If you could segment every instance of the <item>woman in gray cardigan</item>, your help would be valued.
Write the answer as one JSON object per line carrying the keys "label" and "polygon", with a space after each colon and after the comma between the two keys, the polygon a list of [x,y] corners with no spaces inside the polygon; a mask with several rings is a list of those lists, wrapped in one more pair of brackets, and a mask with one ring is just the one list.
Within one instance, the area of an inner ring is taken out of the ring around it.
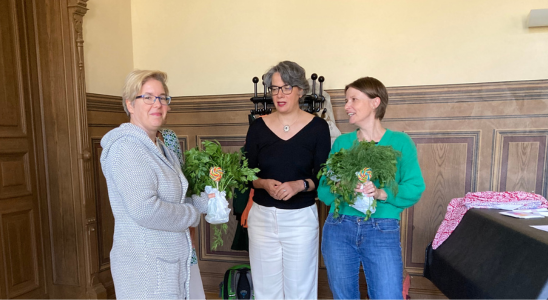
{"label": "woman in gray cardigan", "polygon": [[110,255],[111,270],[117,299],[182,299],[189,297],[189,271],[192,250],[189,229],[198,225],[201,213],[206,213],[209,196],[203,193],[199,196],[185,197],[188,183],[181,170],[177,156],[167,148],[155,135],[165,121],[171,99],[166,84],[167,75],[163,72],[136,70],[127,76],[123,94],[123,107],[130,117],[130,123],[125,123],[107,133],[101,141],[102,150],[101,159],[102,169],[107,181],[109,197],[115,221],[113,245]]}

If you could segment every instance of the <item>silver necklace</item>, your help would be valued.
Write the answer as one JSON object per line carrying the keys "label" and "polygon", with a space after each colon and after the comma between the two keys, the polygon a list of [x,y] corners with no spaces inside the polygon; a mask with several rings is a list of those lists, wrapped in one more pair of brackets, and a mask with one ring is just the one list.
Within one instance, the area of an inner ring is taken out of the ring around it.
{"label": "silver necklace", "polygon": [[[290,126],[291,126],[298,120],[298,116],[292,123],[288,125],[284,125],[283,128],[284,132],[289,132],[290,130]],[[283,124],[280,118],[279,117],[279,113],[278,115],[278,119],[281,124]]]}

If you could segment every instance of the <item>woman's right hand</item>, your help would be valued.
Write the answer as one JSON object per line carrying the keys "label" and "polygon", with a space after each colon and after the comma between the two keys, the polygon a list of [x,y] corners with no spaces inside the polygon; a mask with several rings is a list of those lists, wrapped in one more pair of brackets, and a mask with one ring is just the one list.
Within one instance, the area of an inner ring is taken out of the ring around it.
{"label": "woman's right hand", "polygon": [[275,197],[275,196],[279,188],[279,187],[282,183],[276,180],[272,179],[258,179],[254,181],[254,187],[257,188],[261,188],[267,191],[267,193],[275,199],[279,200],[281,200]]}
{"label": "woman's right hand", "polygon": [[384,201],[387,199],[387,195],[384,189],[377,189],[373,182],[369,181],[365,182],[367,183],[358,183],[355,189],[355,192],[359,193],[363,193],[366,197],[372,197],[375,199]]}

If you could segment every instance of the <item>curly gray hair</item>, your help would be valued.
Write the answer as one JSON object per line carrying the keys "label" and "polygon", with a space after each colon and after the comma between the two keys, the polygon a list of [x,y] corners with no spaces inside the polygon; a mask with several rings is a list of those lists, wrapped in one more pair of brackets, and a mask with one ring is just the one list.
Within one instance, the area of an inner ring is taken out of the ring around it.
{"label": "curly gray hair", "polygon": [[306,74],[305,70],[301,66],[294,62],[290,61],[283,61],[272,67],[264,76],[264,81],[266,86],[269,87],[271,86],[272,77],[274,73],[278,72],[280,75],[284,83],[293,86],[297,86],[302,90],[300,96],[306,95],[310,88],[308,81],[306,78]]}

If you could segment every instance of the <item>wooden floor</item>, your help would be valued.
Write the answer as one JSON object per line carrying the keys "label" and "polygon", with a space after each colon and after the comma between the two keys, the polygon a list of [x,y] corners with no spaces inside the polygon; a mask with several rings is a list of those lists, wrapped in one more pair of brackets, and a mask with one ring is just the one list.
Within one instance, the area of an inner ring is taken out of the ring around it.
{"label": "wooden floor", "polygon": [[218,293],[210,292],[205,292],[206,299],[219,299],[219,295]]}

